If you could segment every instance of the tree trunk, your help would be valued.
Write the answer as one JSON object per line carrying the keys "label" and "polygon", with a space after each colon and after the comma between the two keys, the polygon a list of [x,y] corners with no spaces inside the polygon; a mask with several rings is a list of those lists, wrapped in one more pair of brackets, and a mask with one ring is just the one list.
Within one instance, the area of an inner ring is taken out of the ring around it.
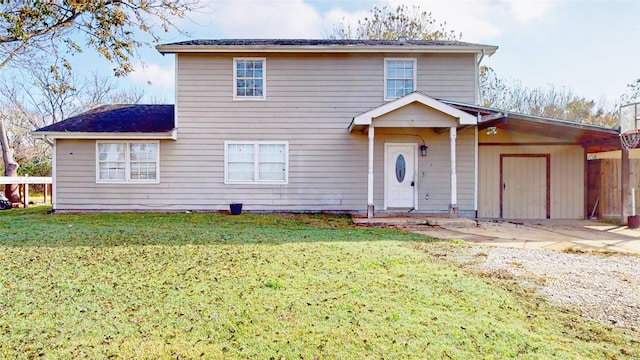
{"label": "tree trunk", "polygon": [[[5,176],[17,176],[17,171],[19,164],[14,160],[13,151],[9,143],[4,124],[4,119],[0,117],[0,143],[5,170],[4,173]],[[19,188],[17,184],[7,184],[5,187],[5,196],[13,203],[20,203],[21,201],[19,192]]]}

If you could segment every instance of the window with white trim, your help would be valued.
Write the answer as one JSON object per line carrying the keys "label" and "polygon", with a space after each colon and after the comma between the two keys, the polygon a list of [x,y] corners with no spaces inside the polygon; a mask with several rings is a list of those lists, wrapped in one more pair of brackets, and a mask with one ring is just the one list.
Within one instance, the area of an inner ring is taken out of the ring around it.
{"label": "window with white trim", "polygon": [[265,99],[266,95],[265,87],[266,71],[266,58],[234,58],[234,99],[259,100]]}
{"label": "window with white trim", "polygon": [[96,142],[96,181],[100,183],[157,183],[159,180],[159,141],[153,141],[129,142],[121,141],[112,141],[108,142]]}
{"label": "window with white trim", "polygon": [[416,59],[385,59],[385,90],[385,99],[393,99],[401,97],[411,93],[415,91],[416,77]]}
{"label": "window with white trim", "polygon": [[288,142],[225,142],[225,183],[287,183],[288,179]]}

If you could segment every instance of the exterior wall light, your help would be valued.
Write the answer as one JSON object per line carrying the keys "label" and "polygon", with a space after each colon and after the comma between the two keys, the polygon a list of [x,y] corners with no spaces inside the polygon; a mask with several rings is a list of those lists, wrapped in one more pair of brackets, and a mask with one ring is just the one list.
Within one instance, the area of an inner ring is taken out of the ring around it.
{"label": "exterior wall light", "polygon": [[428,147],[424,144],[420,146],[420,150],[421,154],[422,157],[426,157],[427,155],[427,149]]}

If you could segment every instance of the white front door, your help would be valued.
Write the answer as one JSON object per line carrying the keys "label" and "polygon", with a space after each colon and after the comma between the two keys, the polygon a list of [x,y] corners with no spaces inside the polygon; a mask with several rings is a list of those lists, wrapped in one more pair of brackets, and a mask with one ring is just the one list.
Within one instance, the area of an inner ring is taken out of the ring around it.
{"label": "white front door", "polygon": [[385,144],[385,209],[414,209],[416,202],[416,188],[415,177],[417,164],[417,145],[413,144]]}

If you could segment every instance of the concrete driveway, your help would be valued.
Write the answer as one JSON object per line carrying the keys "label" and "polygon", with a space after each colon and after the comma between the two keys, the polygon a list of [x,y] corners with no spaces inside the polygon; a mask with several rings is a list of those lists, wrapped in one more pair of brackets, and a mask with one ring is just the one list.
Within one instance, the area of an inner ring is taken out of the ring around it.
{"label": "concrete driveway", "polygon": [[586,251],[607,251],[640,254],[640,229],[630,229],[625,226],[618,226],[590,220],[474,220],[463,218],[456,219],[422,216],[416,214],[403,216],[389,215],[368,219],[364,217],[353,217],[354,223],[363,226],[392,226],[443,239],[461,239],[468,242],[485,244],[495,246],[531,249],[565,250],[569,248]]}
{"label": "concrete driveway", "polygon": [[468,242],[498,246],[531,249],[565,250],[570,248],[578,250],[591,251],[609,251],[640,254],[640,230],[588,220],[516,220],[512,221],[502,220],[478,220],[476,227],[460,227],[448,226],[445,221],[439,226],[423,226],[411,227],[412,231],[444,239],[461,239]]}

